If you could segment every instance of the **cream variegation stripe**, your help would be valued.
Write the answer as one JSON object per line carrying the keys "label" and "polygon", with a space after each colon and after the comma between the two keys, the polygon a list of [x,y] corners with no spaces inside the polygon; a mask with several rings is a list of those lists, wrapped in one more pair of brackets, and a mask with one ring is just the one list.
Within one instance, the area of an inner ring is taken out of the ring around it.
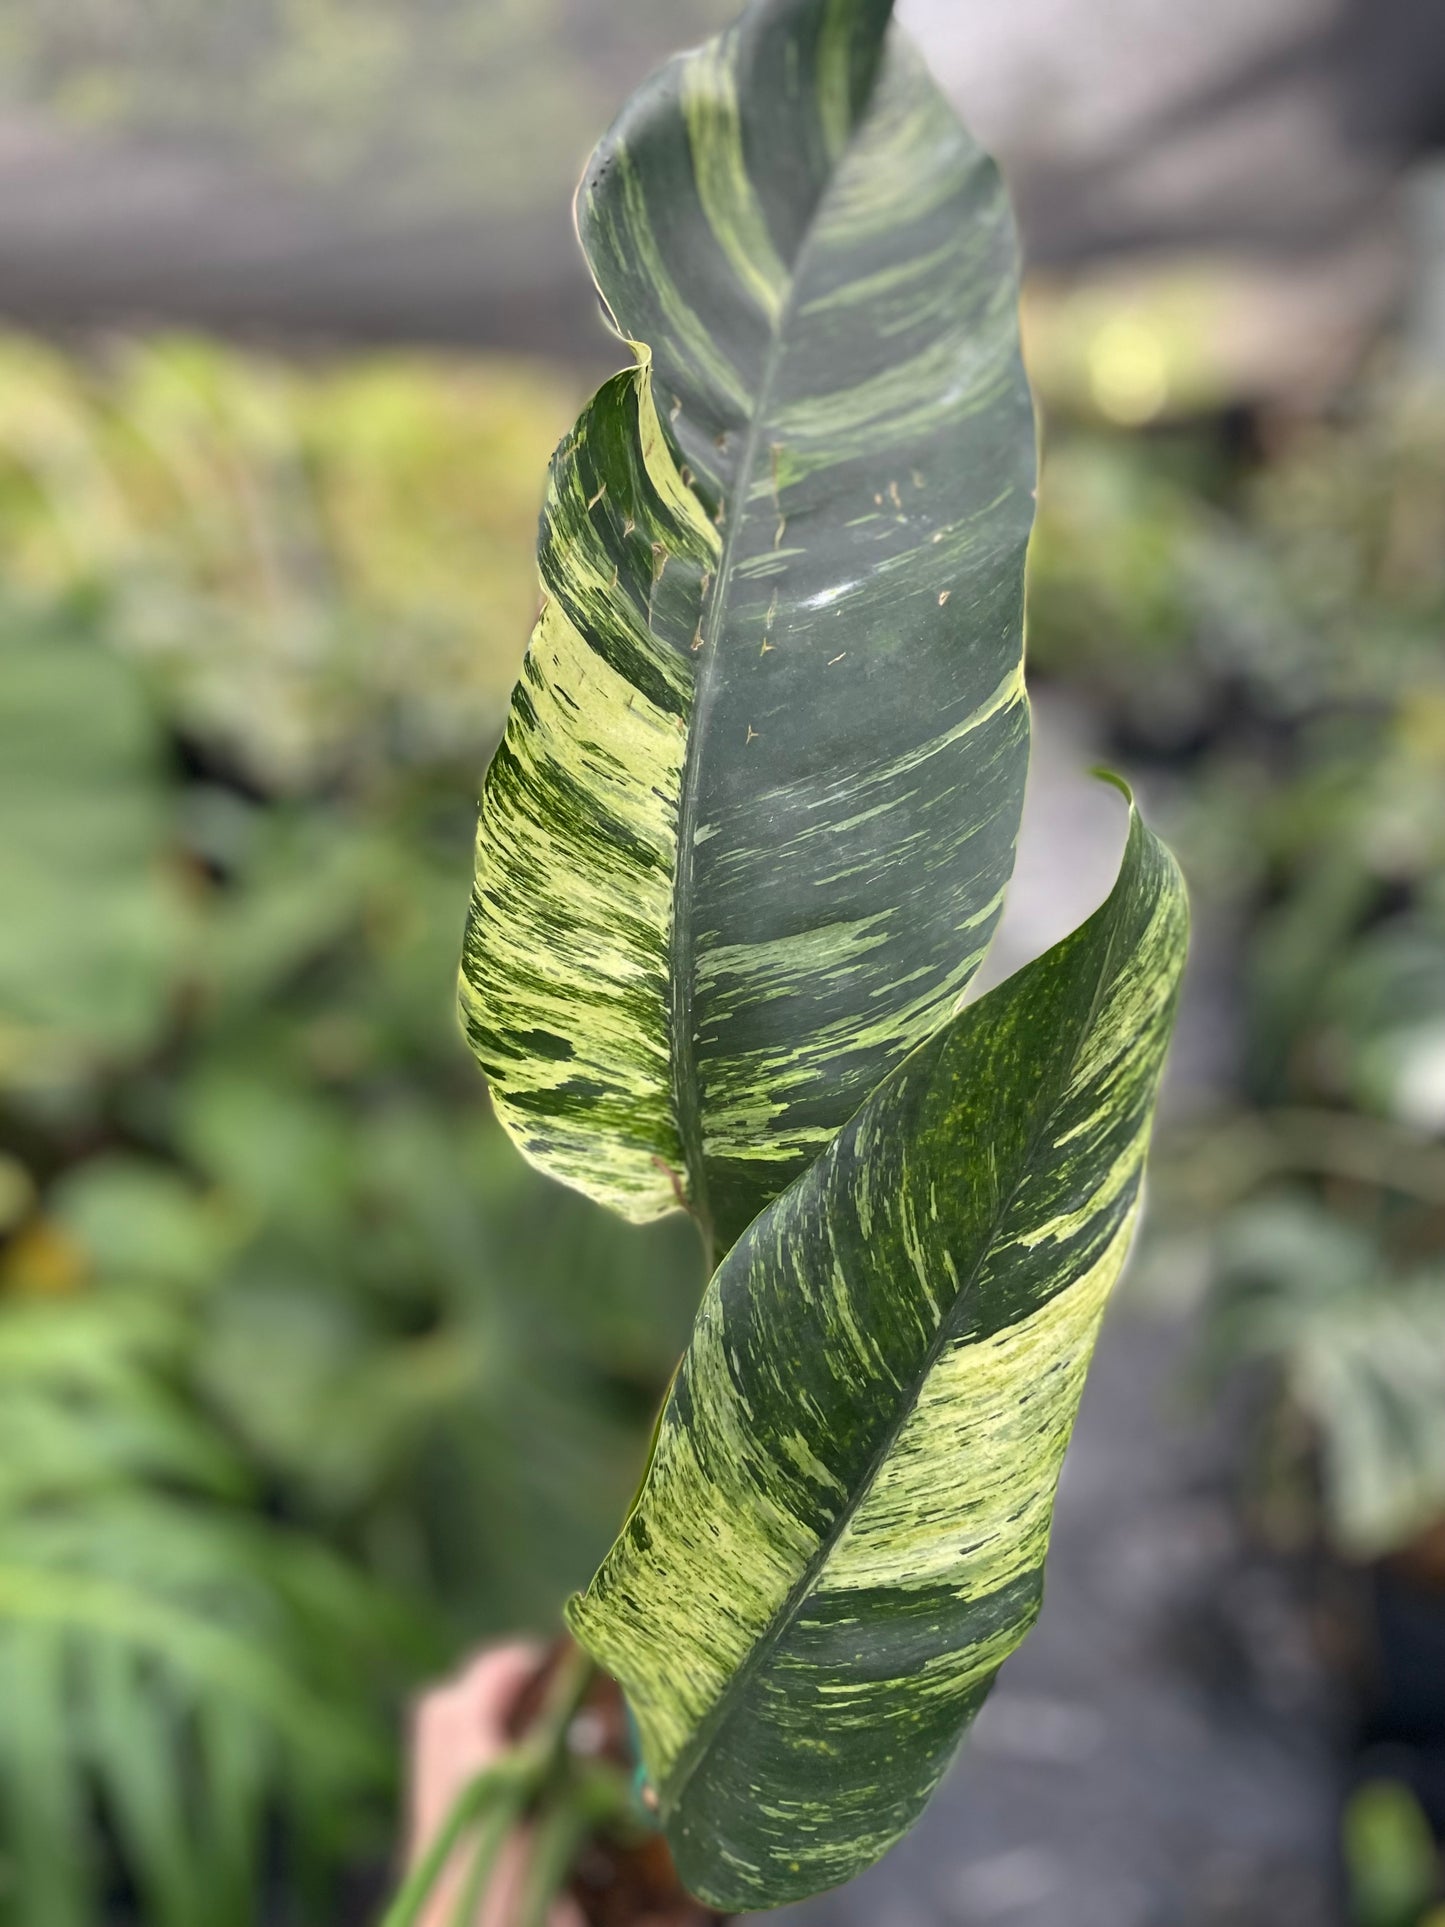
{"label": "cream variegation stripe", "polygon": [[[477,833],[474,913],[495,935],[473,953],[461,983],[462,1016],[489,1069],[496,1111],[520,1144],[555,1173],[583,1186],[629,1217],[651,1217],[674,1206],[675,1190],[660,1159],[680,1169],[682,1157],[670,1108],[670,1042],[665,995],[678,794],[685,744],[677,715],[659,711],[596,655],[555,603],[549,603],[533,637],[522,688],[528,701],[515,707],[502,752],[507,767],[488,785]],[[539,874],[566,880],[565,912],[559,915],[535,886]],[[578,732],[574,705],[586,707],[588,733]],[[560,806],[538,810],[535,799],[550,794]],[[575,1021],[581,1005],[589,1012],[585,1031]]]}
{"label": "cream variegation stripe", "polygon": [[[627,1575],[619,1561],[618,1581],[626,1597],[614,1597],[607,1612],[593,1611],[588,1598],[572,1604],[570,1623],[601,1663],[623,1680],[641,1729],[649,1767],[659,1785],[755,1646],[758,1633],[785,1605],[798,1575],[821,1551],[824,1536],[767,1487],[764,1459],[752,1434],[746,1400],[702,1398],[690,1408],[690,1424],[658,1442],[640,1509],[623,1526],[619,1547],[656,1517],[667,1521],[668,1556]],[[728,1375],[727,1326],[715,1302],[700,1312],[688,1352],[690,1376],[703,1386],[722,1384]],[[804,1478],[837,1487],[813,1454],[802,1425],[784,1432],[779,1449]],[[674,1641],[675,1664],[658,1673],[637,1671],[632,1640],[641,1625],[648,1625],[660,1647]]]}
{"label": "cream variegation stripe", "polygon": [[497,1113],[524,1150],[544,1167],[635,1219],[653,1217],[675,1205],[684,1160],[675,1120],[669,981],[679,806],[694,676],[685,638],[695,626],[703,580],[716,555],[718,537],[678,475],[653,405],[646,363],[600,391],[554,459],[544,514],[543,567],[550,589],[529,648],[501,748],[488,774],[478,823],[475,882],[460,983],[460,1010],[472,1045],[489,1074]]}
{"label": "cream variegation stripe", "polygon": [[[1031,1316],[988,1337],[949,1345],[940,1353],[878,1474],[854,1509],[816,1581],[820,1593],[949,1585],[963,1598],[997,1591],[1043,1563],[1057,1479],[1104,1308],[1126,1256],[1135,1220],[1129,1212],[1094,1265]],[[1120,1163],[1138,1175],[1136,1158]],[[1089,1208],[1103,1203],[1103,1187]]]}
{"label": "cream variegation stripe", "polygon": [[885,1081],[821,1156],[746,1232],[710,1284],[634,1510],[594,1582],[569,1613],[576,1634],[625,1685],[683,1877],[713,1903],[732,1910],[771,1905],[843,1879],[892,1841],[924,1802],[999,1665],[1035,1620],[1055,1485],[1100,1319],[1130,1242],[1152,1110],[1181,973],[1187,917],[1178,871],[1136,818],[1111,899],[1072,937],[948,1023]]}
{"label": "cream variegation stripe", "polygon": [[774,249],[765,214],[746,164],[736,82],[725,42],[716,41],[696,51],[683,66],[681,98],[699,199],[708,225],[737,278],[772,324],[776,324],[788,295],[791,275]]}

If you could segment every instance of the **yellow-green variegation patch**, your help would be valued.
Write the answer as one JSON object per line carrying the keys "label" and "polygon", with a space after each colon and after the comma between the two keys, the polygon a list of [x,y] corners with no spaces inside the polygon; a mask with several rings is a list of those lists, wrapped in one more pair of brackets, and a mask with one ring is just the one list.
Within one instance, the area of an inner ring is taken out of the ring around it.
{"label": "yellow-green variegation patch", "polygon": [[1002,1662],[1036,1618],[1054,1491],[1101,1315],[1127,1249],[1185,949],[1187,916],[1180,875],[1165,849],[1134,817],[1119,878],[1107,903],[1071,937],[939,1029],[891,1074],[821,1156],[744,1233],[714,1275],[661,1421],[649,1470],[631,1516],[589,1590],[569,1610],[574,1633],[624,1685],[678,1866],[691,1889],[726,1910],[772,1906],[843,1880],[879,1856],[917,1816]]}
{"label": "yellow-green variegation patch", "polygon": [[998,179],[889,21],[889,0],[756,0],[735,29],[670,64],[639,91],[593,157],[578,195],[578,230],[605,303],[640,362],[602,387],[556,455],[544,508],[539,559],[546,603],[483,798],[461,995],[467,1029],[509,1130],[537,1163],[636,1219],[686,1200],[725,1245],[817,1155],[880,1079],[952,1009],[986,950],[1012,863],[1028,746],[1022,670],[1022,561],[1032,515],[1035,434],[1017,347],[1014,233]]}

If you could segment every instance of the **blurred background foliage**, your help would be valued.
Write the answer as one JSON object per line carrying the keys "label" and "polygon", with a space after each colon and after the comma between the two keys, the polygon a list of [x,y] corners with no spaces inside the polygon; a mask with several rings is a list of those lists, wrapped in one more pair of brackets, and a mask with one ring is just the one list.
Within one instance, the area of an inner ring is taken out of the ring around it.
{"label": "blurred background foliage", "polygon": [[1224,974],[1229,1018],[1216,1040],[1208,1098],[1166,1132],[1156,1167],[1151,1268],[1157,1278],[1203,1282],[1210,1362],[1267,1367],[1258,1452],[1259,1498],[1272,1529],[1295,1544],[1321,1527],[1345,1554],[1373,1557],[1410,1544],[1445,1520],[1445,651],[1445,392],[1419,375],[1383,365],[1330,419],[1127,437],[1095,429],[1056,438],[1047,462],[1033,563],[1030,637],[1034,672],[1084,689],[1110,745],[1129,768],[1154,775],[1199,906],[1205,969]]}
{"label": "blurred background foliage", "polygon": [[17,340],[0,346],[0,514],[8,555],[0,617],[0,1221],[0,1843],[0,1919],[53,1927],[94,1919],[96,1902],[163,1927],[254,1920],[262,1887],[275,1888],[275,1919],[335,1918],[331,1875],[385,1862],[393,1816],[398,1696],[482,1634],[548,1622],[601,1553],[636,1473],[639,1443],[685,1335],[697,1289],[695,1243],[678,1223],[634,1233],[531,1173],[495,1130],[451,1013],[477,786],[535,602],[531,536],[546,455],[576,401],[566,381],[525,366],[394,361],[305,369],[172,339],[69,359]]}
{"label": "blurred background foliage", "polygon": [[[629,1231],[531,1173],[496,1132],[451,1015],[476,792],[535,604],[531,540],[545,457],[578,400],[571,378],[525,361],[408,356],[284,361],[182,338],[119,341],[66,354],[18,337],[0,343],[0,808],[0,1541],[0,1919],[29,1927],[256,1920],[323,1920],[365,1905],[388,1853],[401,1697],[485,1633],[548,1622],[599,1553],[624,1502],[700,1284],[686,1227]],[[1253,1508],[1281,1542],[1438,1563],[1445,1506],[1445,771],[1445,389],[1384,364],[1328,415],[1309,420],[1220,415],[1133,431],[1061,412],[1050,424],[1031,588],[1032,675],[1089,713],[1093,735],[1142,781],[1179,846],[1199,905],[1200,973],[1219,990],[1205,1086],[1177,1104],[1161,1142],[1143,1281],[1201,1295],[1206,1369],[1247,1369],[1259,1386]],[[1413,1922],[1438,1896],[1434,1855],[1405,1789],[1351,1807],[1345,1840],[1361,1920]]]}

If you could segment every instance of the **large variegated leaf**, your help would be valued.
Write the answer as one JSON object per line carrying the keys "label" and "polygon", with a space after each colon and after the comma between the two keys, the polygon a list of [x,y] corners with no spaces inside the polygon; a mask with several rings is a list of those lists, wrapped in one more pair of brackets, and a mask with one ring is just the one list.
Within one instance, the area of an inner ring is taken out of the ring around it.
{"label": "large variegated leaf", "polygon": [[1021,573],[1032,508],[1034,429],[1016,342],[1014,239],[999,181],[888,20],[889,0],[756,0],[737,28],[661,70],[597,149],[578,195],[578,229],[602,295],[640,365],[606,383],[554,457],[540,535],[544,606],[483,800],[461,996],[466,1024],[505,1124],[536,1162],[634,1218],[668,1210],[681,1195],[726,1244],[819,1151],[884,1074],[951,1010],[986,949],[1012,862],[1028,741],[1021,667]]}
{"label": "large variegated leaf", "polygon": [[883,1853],[919,1812],[998,1669],[1036,1617],[1055,1486],[1101,1314],[1127,1249],[1185,947],[1186,899],[1173,859],[1134,818],[1119,879],[1107,903],[1071,937],[944,1026],[883,1083],[817,1162],[750,1226],[714,1275],[667,1406],[638,1503],[592,1586],[569,1610],[575,1634],[625,1686],[675,1855],[688,1886],[724,1909],[766,1907],[842,1880]]}

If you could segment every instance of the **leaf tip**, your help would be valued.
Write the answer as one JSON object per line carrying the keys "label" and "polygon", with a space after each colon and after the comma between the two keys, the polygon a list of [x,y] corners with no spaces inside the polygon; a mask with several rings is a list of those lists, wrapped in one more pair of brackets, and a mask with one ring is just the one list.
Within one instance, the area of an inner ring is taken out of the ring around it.
{"label": "leaf tip", "polygon": [[1091,776],[1115,788],[1133,810],[1136,801],[1132,787],[1123,776],[1103,765],[1093,765],[1089,772]]}

